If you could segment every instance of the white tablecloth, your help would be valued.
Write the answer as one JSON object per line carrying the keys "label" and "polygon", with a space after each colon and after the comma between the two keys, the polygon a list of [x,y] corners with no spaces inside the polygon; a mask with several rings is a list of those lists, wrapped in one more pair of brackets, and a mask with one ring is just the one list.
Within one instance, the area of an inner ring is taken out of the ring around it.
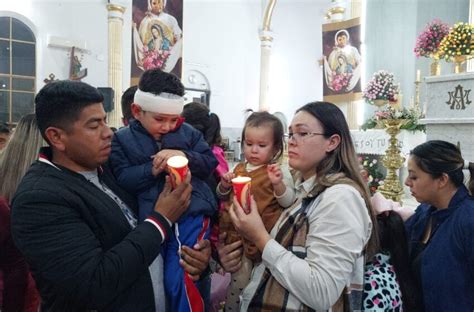
{"label": "white tablecloth", "polygon": [[[367,154],[384,155],[389,145],[389,135],[382,129],[372,129],[367,131],[359,130],[351,130],[352,136],[356,151],[359,154]],[[398,136],[399,146],[403,155],[408,155],[411,150],[418,145],[426,141],[426,134],[421,131],[412,132],[406,130],[402,130]]]}

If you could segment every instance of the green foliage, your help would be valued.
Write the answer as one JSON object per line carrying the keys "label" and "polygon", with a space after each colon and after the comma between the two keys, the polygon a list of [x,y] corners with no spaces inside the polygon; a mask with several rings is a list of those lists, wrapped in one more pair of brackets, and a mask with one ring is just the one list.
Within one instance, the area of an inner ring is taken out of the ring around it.
{"label": "green foliage", "polygon": [[379,169],[380,163],[375,155],[359,155],[358,159],[361,165],[361,174],[368,187],[372,196],[376,192],[379,186],[383,185],[384,175]]}
{"label": "green foliage", "polygon": [[409,120],[399,128],[401,129],[411,131],[421,131],[425,132],[426,126],[419,123],[419,119],[424,117],[422,113],[418,109],[412,108],[408,109],[404,108],[401,110],[392,109],[389,105],[386,109],[380,111],[376,111],[374,115],[366,120],[361,127],[362,131],[363,130],[378,128],[383,128],[382,120],[389,119],[404,119]]}

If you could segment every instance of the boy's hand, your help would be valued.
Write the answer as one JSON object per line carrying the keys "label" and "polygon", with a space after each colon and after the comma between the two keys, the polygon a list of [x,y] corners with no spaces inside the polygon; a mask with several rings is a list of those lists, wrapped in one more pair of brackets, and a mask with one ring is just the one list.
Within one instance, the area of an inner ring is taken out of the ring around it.
{"label": "boy's hand", "polygon": [[229,190],[232,186],[232,181],[231,181],[235,176],[236,175],[232,172],[228,172],[222,176],[220,183],[222,189],[221,190],[221,191],[225,191]]}
{"label": "boy's hand", "polygon": [[165,149],[152,156],[153,160],[152,173],[155,177],[156,176],[165,170],[166,170],[167,162],[168,159],[173,156],[181,156],[186,157],[184,153],[183,152],[178,150]]}
{"label": "boy's hand", "polygon": [[156,158],[156,155],[150,157],[154,157],[153,160],[153,164],[151,168],[151,172],[155,177],[161,173],[166,169],[166,160],[165,162],[163,158]]}
{"label": "boy's hand", "polygon": [[183,151],[177,150],[167,149],[163,149],[154,156],[154,159],[158,159],[158,161],[162,160],[166,164],[167,161],[170,157],[175,156],[181,156],[186,157],[186,156]]}
{"label": "boy's hand", "polygon": [[273,185],[277,185],[283,182],[283,174],[281,169],[278,164],[271,164],[267,166],[267,173],[270,180]]}

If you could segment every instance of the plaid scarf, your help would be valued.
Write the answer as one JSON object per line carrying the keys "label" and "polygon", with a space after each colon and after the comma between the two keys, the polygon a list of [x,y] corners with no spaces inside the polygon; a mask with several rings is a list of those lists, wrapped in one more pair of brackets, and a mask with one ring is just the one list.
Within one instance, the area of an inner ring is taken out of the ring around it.
{"label": "plaid scarf", "polygon": [[[281,245],[301,259],[306,258],[306,239],[309,229],[309,224],[307,212],[312,203],[328,186],[316,185],[305,198],[299,199],[289,208],[286,211],[286,219],[277,232],[275,239]],[[293,311],[287,308],[288,299],[290,294],[271,274],[270,270],[266,268],[254,295],[249,305],[248,311],[256,312],[259,311]],[[343,292],[338,300],[333,306],[331,310],[341,312],[361,310],[362,302],[362,284],[351,284],[350,287],[345,287]],[[348,184],[358,189],[360,188],[352,181],[341,174],[337,174],[332,177],[331,185],[340,184]],[[304,304],[302,309],[298,309],[298,311],[316,311],[305,305]],[[292,213],[293,209],[297,209],[296,213]]]}

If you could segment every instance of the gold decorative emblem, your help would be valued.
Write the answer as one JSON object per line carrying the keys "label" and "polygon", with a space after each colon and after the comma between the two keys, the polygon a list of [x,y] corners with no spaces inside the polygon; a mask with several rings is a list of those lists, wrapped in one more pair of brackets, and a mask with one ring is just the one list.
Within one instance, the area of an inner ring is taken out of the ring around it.
{"label": "gold decorative emblem", "polygon": [[460,85],[457,86],[456,86],[454,91],[450,92],[448,92],[449,96],[449,100],[445,103],[449,105],[450,105],[450,109],[462,110],[466,109],[466,105],[468,105],[472,103],[469,99],[469,94],[471,90],[463,90],[463,87]]}

